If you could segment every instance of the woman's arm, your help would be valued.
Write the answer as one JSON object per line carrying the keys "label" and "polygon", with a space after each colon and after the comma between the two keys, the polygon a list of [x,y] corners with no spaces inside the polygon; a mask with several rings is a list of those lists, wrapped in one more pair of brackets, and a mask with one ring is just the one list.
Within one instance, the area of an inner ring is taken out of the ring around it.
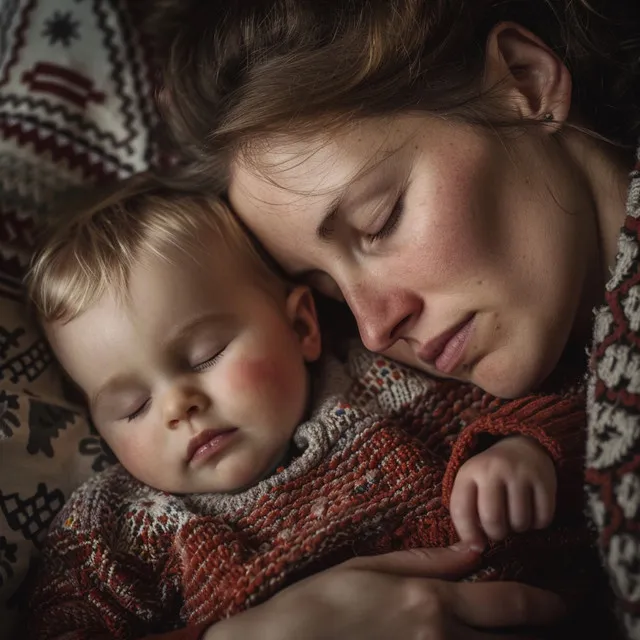
{"label": "woman's arm", "polygon": [[564,614],[564,608],[559,598],[553,594],[515,583],[463,583],[445,580],[466,575],[477,563],[478,557],[470,552],[447,549],[418,550],[391,553],[374,557],[360,557],[311,577],[286,589],[265,603],[213,626],[203,636],[204,640],[361,640],[409,640],[428,637],[435,640],[515,640],[518,635],[506,635],[496,629],[529,625],[546,625],[557,621]]}
{"label": "woman's arm", "polygon": [[[517,636],[486,632],[479,629],[551,624],[563,615],[565,609],[555,595],[515,583],[457,583],[442,579],[465,575],[477,564],[478,556],[463,550],[432,549],[397,552],[374,557],[358,558],[311,577],[285,590],[267,602],[209,627],[198,625],[163,634],[145,636],[145,640],[301,640],[391,640],[429,637],[438,640],[516,640]],[[77,639],[107,637],[89,634],[85,631],[77,631]]]}

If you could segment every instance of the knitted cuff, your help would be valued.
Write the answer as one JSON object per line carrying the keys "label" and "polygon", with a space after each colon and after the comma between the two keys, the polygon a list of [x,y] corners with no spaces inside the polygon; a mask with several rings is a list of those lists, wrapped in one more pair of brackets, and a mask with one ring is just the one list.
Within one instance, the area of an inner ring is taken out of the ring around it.
{"label": "knitted cuff", "polygon": [[[581,395],[568,397],[558,396],[536,396],[513,401],[508,403],[491,414],[480,417],[465,428],[455,442],[443,479],[443,503],[448,507],[455,478],[461,467],[469,458],[487,449],[490,444],[503,437],[518,435],[529,437],[537,441],[547,452],[555,464],[559,476],[567,467],[575,470],[577,465],[582,468],[586,433],[586,419],[584,399]],[[581,482],[581,477],[575,480]]]}

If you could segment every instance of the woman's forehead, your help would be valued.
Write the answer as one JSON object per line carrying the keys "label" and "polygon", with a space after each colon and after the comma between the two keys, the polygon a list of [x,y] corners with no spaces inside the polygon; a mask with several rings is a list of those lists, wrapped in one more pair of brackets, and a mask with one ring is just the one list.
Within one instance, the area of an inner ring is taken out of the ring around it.
{"label": "woman's forehead", "polygon": [[341,198],[347,188],[355,185],[405,146],[417,124],[414,118],[404,117],[393,121],[367,120],[352,126],[332,130],[328,133],[311,136],[278,136],[251,147],[235,158],[231,168],[229,194],[231,201],[241,216],[251,219],[253,210],[278,208],[281,214],[298,211],[300,206],[311,207]]}
{"label": "woman's forehead", "polygon": [[319,152],[314,158],[315,173],[312,169],[299,167],[286,171],[280,169],[277,176],[272,178],[269,174],[250,165],[238,161],[233,168],[228,196],[233,208],[264,245],[266,249],[274,255],[287,270],[296,271],[302,266],[299,262],[300,241],[304,238],[305,242],[313,238],[315,229],[339,199],[348,181],[345,169],[335,163],[328,167],[315,164],[315,160],[321,156]]}

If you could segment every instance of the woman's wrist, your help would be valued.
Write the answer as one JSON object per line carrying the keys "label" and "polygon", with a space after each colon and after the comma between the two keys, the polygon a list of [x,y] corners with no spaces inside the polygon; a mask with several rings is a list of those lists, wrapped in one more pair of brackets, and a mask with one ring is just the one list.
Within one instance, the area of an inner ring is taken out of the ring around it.
{"label": "woman's wrist", "polygon": [[199,640],[230,640],[233,638],[233,634],[229,632],[228,627],[226,620],[214,624],[204,631]]}
{"label": "woman's wrist", "polygon": [[[234,640],[234,638],[239,639],[244,632],[244,630],[240,627],[242,614],[233,619],[233,624],[228,624],[231,620],[225,620],[215,623],[206,630],[201,637],[200,640]],[[250,639],[247,635],[247,640],[251,640]]]}
{"label": "woman's wrist", "polygon": [[270,640],[272,631],[268,622],[261,620],[261,615],[264,605],[256,607],[232,617],[218,622],[209,627],[202,635],[200,640]]}

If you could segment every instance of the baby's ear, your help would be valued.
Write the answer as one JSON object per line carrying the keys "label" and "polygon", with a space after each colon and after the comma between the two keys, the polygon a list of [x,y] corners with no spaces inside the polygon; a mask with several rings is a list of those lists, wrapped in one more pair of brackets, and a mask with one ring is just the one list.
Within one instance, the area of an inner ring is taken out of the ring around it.
{"label": "baby's ear", "polygon": [[307,362],[317,361],[321,354],[321,335],[313,296],[311,290],[305,286],[296,286],[288,295],[286,305],[287,314],[294,330],[299,338],[303,356]]}

